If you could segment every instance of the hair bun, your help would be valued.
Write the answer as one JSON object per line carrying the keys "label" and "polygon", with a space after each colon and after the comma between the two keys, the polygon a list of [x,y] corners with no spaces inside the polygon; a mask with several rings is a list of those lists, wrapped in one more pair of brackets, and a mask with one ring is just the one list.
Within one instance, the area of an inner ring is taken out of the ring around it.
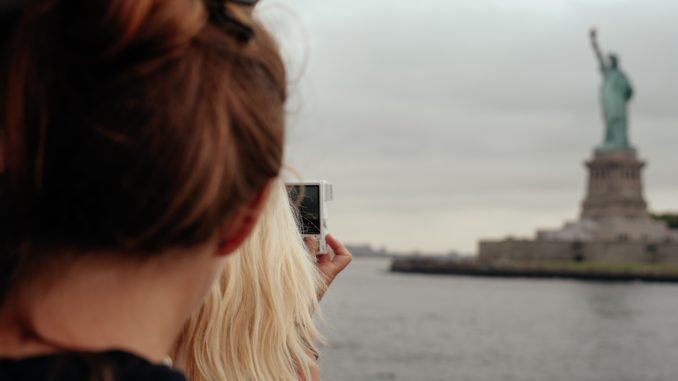
{"label": "hair bun", "polygon": [[171,55],[188,44],[191,39],[197,35],[205,23],[205,14],[204,7],[200,1],[174,0],[61,0],[54,7],[55,15],[53,31],[61,31],[62,42],[67,49],[76,56],[107,60],[120,55],[142,59],[161,58],[166,55]]}

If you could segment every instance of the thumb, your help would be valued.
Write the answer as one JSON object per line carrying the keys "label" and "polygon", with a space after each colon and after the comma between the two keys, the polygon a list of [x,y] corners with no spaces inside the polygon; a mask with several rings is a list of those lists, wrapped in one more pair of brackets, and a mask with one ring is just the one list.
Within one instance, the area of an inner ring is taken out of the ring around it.
{"label": "thumb", "polygon": [[345,268],[349,265],[352,260],[352,255],[348,249],[338,240],[329,233],[326,237],[326,241],[335,254],[332,262],[337,269],[337,273],[341,272]]}

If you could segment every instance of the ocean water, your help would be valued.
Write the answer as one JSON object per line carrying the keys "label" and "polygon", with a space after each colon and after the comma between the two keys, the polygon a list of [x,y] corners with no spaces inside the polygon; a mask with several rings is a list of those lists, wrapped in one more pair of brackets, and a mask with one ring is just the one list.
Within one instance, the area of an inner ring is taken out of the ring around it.
{"label": "ocean water", "polygon": [[678,285],[631,283],[610,284],[561,280],[529,280],[398,274],[388,272],[389,260],[357,258],[332,286],[322,303],[324,314],[329,326],[324,329],[330,343],[321,349],[321,377],[327,381],[388,380],[454,380],[473,381],[508,380],[571,381],[678,380]]}

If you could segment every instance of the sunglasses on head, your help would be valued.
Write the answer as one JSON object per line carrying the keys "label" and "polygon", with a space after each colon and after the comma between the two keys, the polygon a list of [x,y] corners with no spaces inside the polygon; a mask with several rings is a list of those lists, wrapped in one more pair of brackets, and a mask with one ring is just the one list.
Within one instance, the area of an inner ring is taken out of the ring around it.
{"label": "sunglasses on head", "polygon": [[206,5],[209,15],[209,19],[212,23],[221,27],[227,32],[233,35],[241,42],[246,43],[250,41],[254,35],[254,31],[250,26],[246,25],[232,15],[226,6],[226,2],[246,6],[255,6],[258,2],[258,0],[228,0],[225,2],[221,0],[206,1]]}

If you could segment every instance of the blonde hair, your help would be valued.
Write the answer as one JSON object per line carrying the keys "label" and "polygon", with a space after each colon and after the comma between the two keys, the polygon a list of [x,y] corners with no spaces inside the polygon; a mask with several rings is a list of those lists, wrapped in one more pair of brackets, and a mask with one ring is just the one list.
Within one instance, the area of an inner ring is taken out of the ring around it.
{"label": "blonde hair", "polygon": [[278,179],[274,184],[267,204],[252,234],[227,263],[219,281],[212,289],[203,306],[191,319],[183,331],[175,350],[175,365],[184,371],[191,381],[222,381],[241,380],[262,381],[310,379],[310,372],[315,363],[313,341],[320,337],[312,317],[318,306],[317,289],[325,286],[312,258],[306,250],[298,230],[284,184]]}

